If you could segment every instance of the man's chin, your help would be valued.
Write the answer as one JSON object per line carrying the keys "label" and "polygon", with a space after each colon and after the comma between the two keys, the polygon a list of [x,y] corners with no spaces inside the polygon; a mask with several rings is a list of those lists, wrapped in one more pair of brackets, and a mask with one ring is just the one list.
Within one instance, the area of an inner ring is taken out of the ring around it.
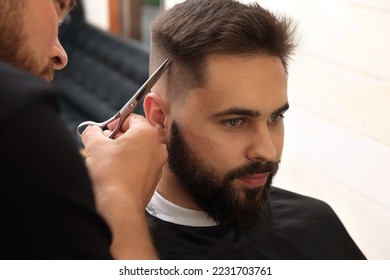
{"label": "man's chin", "polygon": [[225,209],[222,213],[218,212],[219,213],[217,221],[219,223],[225,227],[236,230],[250,229],[261,224],[266,214],[267,208],[267,200],[270,188],[268,184],[264,186],[261,186],[248,188],[240,186],[232,187],[234,191],[231,195],[229,201],[225,201],[223,205],[230,205],[229,209]]}

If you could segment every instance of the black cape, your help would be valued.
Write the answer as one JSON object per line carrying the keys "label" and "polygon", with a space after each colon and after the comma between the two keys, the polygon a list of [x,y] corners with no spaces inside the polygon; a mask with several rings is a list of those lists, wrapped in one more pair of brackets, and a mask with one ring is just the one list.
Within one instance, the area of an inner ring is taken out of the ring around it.
{"label": "black cape", "polygon": [[0,219],[1,223],[0,238],[0,259],[111,259],[109,249],[111,242],[111,234],[107,225],[96,211],[90,178],[83,161],[66,126],[59,117],[57,93],[45,82],[27,73],[0,62],[0,141],[1,153]]}
{"label": "black cape", "polygon": [[202,227],[194,227],[175,224],[161,220],[148,214],[148,221],[156,248],[162,259],[233,259],[252,260],[256,259],[285,260],[320,260],[365,259],[365,257],[352,239],[339,219],[329,205],[322,201],[277,188],[273,187],[269,200],[268,214],[262,224],[247,231],[236,231],[224,229],[220,226]]}

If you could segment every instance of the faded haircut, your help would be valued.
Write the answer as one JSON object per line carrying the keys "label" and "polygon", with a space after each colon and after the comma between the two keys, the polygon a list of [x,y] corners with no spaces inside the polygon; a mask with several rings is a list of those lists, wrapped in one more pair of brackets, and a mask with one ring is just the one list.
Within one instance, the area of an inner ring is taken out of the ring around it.
{"label": "faded haircut", "polygon": [[205,66],[206,59],[211,55],[217,54],[228,55],[241,55],[245,56],[256,55],[267,55],[279,57],[287,73],[289,60],[296,46],[294,35],[295,31],[295,26],[289,18],[282,16],[277,16],[255,3],[247,5],[234,0],[187,0],[160,14],[151,25],[151,70],[155,69],[165,58],[169,58],[172,62],[169,76],[171,81],[175,80],[185,87],[201,86],[204,82]]}

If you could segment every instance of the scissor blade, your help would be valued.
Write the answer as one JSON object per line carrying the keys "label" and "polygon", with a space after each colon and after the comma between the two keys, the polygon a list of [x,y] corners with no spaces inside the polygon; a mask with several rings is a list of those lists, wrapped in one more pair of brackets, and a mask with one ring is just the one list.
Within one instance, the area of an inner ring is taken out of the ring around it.
{"label": "scissor blade", "polygon": [[169,63],[169,59],[166,59],[159,67],[149,78],[141,87],[135,94],[132,99],[134,100],[134,97],[137,102],[138,102],[143,99],[143,97],[147,94],[160,78],[165,71],[168,67]]}
{"label": "scissor blade", "polygon": [[138,104],[143,98],[151,89],[159,79],[168,67],[169,63],[169,59],[166,59],[159,67],[141,87],[131,98],[122,108],[118,113],[119,113],[119,121],[116,128],[112,133],[110,138],[115,136],[116,133],[122,125],[125,119],[133,112],[135,108]]}

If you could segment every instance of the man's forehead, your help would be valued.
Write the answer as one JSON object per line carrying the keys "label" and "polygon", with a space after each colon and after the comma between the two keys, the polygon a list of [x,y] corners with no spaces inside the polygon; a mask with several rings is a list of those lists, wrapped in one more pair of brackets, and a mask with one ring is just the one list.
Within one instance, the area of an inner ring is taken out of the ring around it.
{"label": "man's forehead", "polygon": [[[223,63],[211,70],[207,72],[205,82],[201,88],[194,89],[189,96],[197,99],[200,103],[205,102],[210,103],[211,106],[224,108],[224,110],[233,107],[247,108],[253,110],[260,110],[261,107],[275,107],[272,109],[277,109],[287,103],[287,77],[282,64],[276,60],[257,63],[256,61],[247,63],[244,65],[239,65],[240,61],[233,61],[229,64]],[[213,68],[212,61],[208,64]]]}

